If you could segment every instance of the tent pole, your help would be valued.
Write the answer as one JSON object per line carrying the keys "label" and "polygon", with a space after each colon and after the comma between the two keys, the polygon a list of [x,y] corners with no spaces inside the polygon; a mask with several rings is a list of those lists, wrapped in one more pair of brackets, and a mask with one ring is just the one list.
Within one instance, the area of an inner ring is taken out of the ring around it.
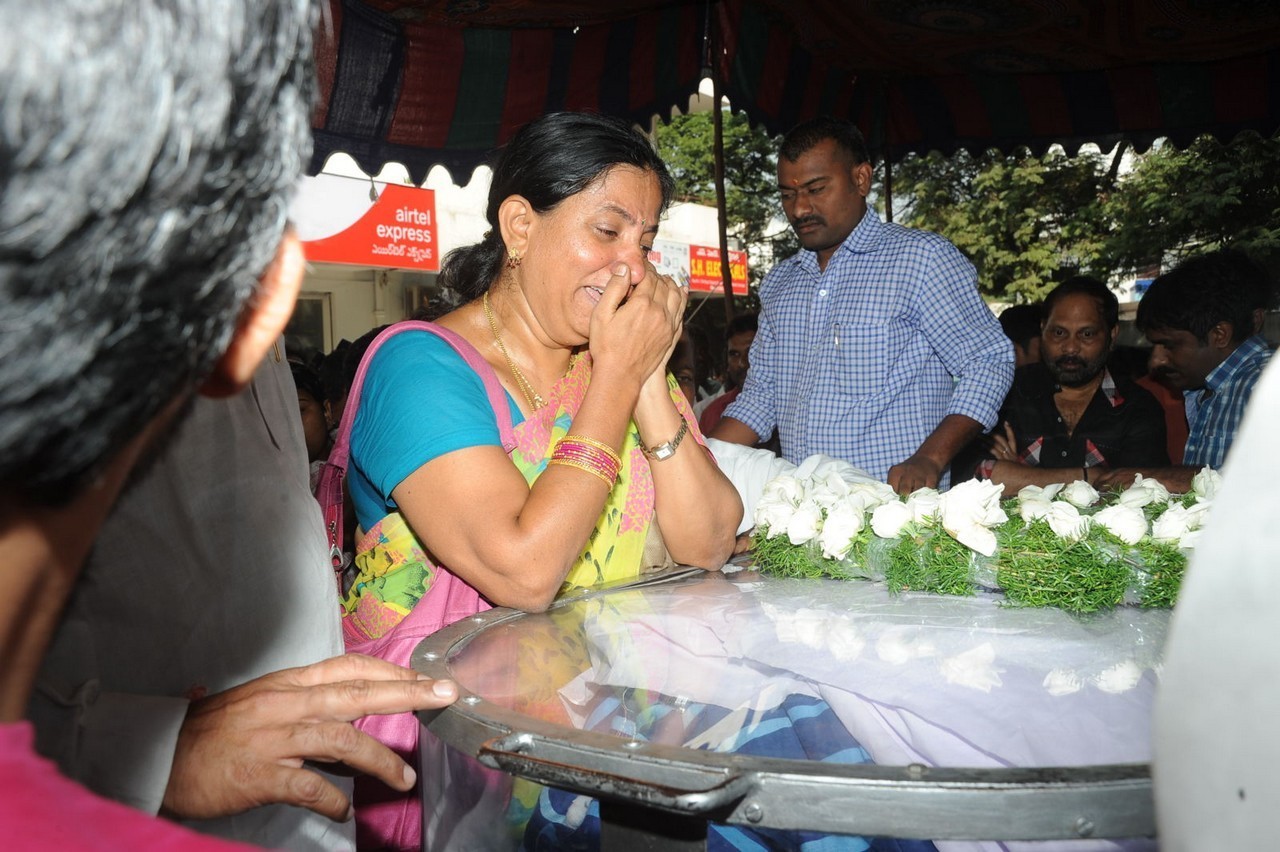
{"label": "tent pole", "polygon": [[885,203],[885,221],[890,223],[894,222],[893,205],[892,182],[892,172],[891,161],[886,152],[884,159],[884,177],[883,181],[884,185]]}
{"label": "tent pole", "polygon": [[[713,114],[714,176],[718,221],[718,232],[721,276],[724,296],[725,326],[726,332],[734,316],[732,285],[732,275],[729,260],[727,233],[727,212],[725,186],[723,123],[721,90],[719,78],[713,67],[712,72],[713,96]],[[727,362],[728,342],[726,337],[724,344],[724,354]]]}

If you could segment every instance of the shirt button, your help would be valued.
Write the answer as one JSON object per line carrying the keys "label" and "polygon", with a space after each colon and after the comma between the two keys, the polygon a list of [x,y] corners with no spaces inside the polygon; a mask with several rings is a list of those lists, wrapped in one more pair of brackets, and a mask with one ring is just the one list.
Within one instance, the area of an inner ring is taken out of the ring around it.
{"label": "shirt button", "polygon": [[1068,453],[1066,452],[1068,451],[1062,451],[1061,454],[1062,457],[1066,457]]}
{"label": "shirt button", "polygon": [[820,289],[818,293],[820,297],[826,297],[828,293],[829,292],[825,289]]}

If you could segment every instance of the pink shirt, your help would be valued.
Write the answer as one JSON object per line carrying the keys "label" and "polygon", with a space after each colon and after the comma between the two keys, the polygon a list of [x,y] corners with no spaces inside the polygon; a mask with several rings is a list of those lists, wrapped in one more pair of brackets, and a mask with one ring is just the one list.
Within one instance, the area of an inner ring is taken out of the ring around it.
{"label": "pink shirt", "polygon": [[33,747],[34,733],[29,722],[0,725],[0,826],[4,827],[4,847],[11,852],[62,849],[92,850],[180,850],[184,852],[221,852],[254,848],[202,835],[95,795],[83,787],[59,774],[54,763],[36,755]]}

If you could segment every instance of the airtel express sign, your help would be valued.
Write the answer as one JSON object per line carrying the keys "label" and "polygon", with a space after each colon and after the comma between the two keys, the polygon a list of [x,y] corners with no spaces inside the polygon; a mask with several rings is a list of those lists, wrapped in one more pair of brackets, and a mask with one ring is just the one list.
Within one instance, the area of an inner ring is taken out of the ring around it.
{"label": "airtel express sign", "polygon": [[[720,249],[660,239],[656,241],[649,257],[660,273],[673,275],[682,274],[688,277],[691,292],[700,292],[714,295],[723,294],[722,263]],[[746,296],[748,291],[747,256],[745,251],[729,250],[729,261],[733,296]]]}
{"label": "airtel express sign", "polygon": [[[308,260],[365,266],[439,271],[439,259],[434,191],[389,183],[383,187],[376,202],[370,204],[367,193],[369,184],[346,180],[347,187],[339,186],[338,190],[347,190],[353,182],[364,200],[338,199],[319,191],[312,203],[323,204],[328,211],[309,210],[306,201],[294,204],[299,220],[307,223],[307,233],[302,234]],[[356,211],[364,210],[354,221],[348,221],[353,214],[339,215],[343,209],[351,212],[353,203]]]}

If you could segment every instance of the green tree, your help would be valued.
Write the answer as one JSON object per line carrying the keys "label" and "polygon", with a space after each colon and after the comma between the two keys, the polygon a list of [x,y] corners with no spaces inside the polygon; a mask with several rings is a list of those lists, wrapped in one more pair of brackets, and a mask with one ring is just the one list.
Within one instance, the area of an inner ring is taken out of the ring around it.
{"label": "green tree", "polygon": [[1178,261],[1189,255],[1220,247],[1235,246],[1274,268],[1280,264],[1280,137],[1266,138],[1247,133],[1226,145],[1206,135],[1180,151],[1167,144],[1154,146],[1145,154],[1136,156],[1132,169],[1105,202],[1105,214],[1114,227],[1102,250],[1104,264],[1120,270],[1135,270]]}
{"label": "green tree", "polygon": [[1071,159],[1059,150],[1038,158],[1022,153],[1005,155],[993,150],[976,156],[963,151],[949,158],[936,154],[908,157],[893,166],[895,218],[906,224],[942,233],[967,254],[978,269],[980,290],[986,295],[1018,301],[1039,299],[1061,278],[1079,272],[1107,279],[1162,265],[1166,268],[1192,254],[1224,246],[1239,247],[1280,273],[1280,137],[1264,138],[1247,133],[1227,145],[1205,136],[1183,150],[1161,143],[1142,155],[1127,154],[1123,147],[1108,157],[1086,150]]}
{"label": "green tree", "polygon": [[923,157],[909,156],[893,167],[896,218],[909,226],[935,231],[948,238],[976,264],[980,292],[987,296],[1018,301],[1037,301],[1064,278],[1076,273],[1107,274],[1095,261],[1107,232],[1100,194],[1108,179],[1108,161],[1102,155],[1085,151],[1073,158],[1058,150],[1037,158],[1024,151],[1007,155],[993,150],[974,157],[963,150],[950,158],[933,153]]}
{"label": "green tree", "polygon": [[[756,287],[775,259],[792,253],[799,247],[790,229],[778,225],[781,209],[776,188],[776,160],[777,142],[761,129],[753,128],[745,116],[725,110],[723,114],[726,226],[729,235],[737,239],[750,255],[749,274],[752,287]],[[713,118],[710,112],[674,116],[669,123],[657,125],[656,136],[658,150],[677,181],[677,200],[715,206]]]}

